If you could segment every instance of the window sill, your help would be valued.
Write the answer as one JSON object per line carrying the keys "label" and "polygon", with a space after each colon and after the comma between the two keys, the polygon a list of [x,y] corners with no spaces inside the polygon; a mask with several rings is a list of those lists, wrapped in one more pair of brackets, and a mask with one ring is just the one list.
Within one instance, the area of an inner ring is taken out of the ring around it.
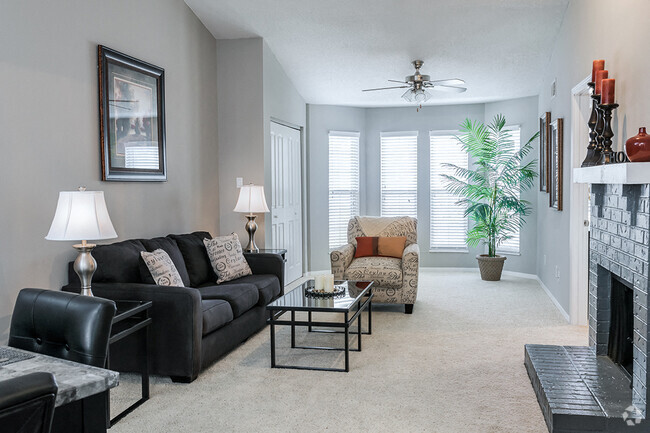
{"label": "window sill", "polygon": [[431,253],[467,253],[470,251],[466,248],[430,248],[429,251]]}
{"label": "window sill", "polygon": [[521,256],[521,253],[519,252],[500,251],[497,251],[497,254],[502,255],[517,256]]}

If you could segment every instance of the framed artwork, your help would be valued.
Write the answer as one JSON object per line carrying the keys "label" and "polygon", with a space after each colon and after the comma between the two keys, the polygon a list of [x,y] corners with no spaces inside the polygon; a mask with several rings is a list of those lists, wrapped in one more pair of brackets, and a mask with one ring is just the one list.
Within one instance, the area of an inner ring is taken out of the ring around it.
{"label": "framed artwork", "polygon": [[549,160],[549,132],[551,120],[551,112],[546,112],[539,120],[540,125],[539,126],[539,190],[542,192],[547,192],[549,191],[548,187],[550,175],[550,171],[548,162]]}
{"label": "framed artwork", "polygon": [[98,49],[100,133],[101,151],[102,181],[166,181],[166,174],[165,120],[164,107],[164,70],[160,68],[100,45]]}
{"label": "framed artwork", "polygon": [[549,166],[550,172],[549,193],[549,206],[560,211],[562,210],[563,168],[563,118],[559,118],[550,124],[550,139]]}

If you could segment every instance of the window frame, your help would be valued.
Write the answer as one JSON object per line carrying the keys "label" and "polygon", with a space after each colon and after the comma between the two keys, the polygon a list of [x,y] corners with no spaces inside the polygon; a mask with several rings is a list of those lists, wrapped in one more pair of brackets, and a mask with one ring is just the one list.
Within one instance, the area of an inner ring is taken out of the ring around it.
{"label": "window frame", "polygon": [[[360,132],[356,131],[348,131],[330,130],[328,133],[328,219],[328,249],[331,251],[348,243],[347,234],[347,227],[348,221],[344,221],[343,236],[343,241],[332,247],[332,215],[331,211],[332,207],[332,193],[338,191],[352,195],[356,195],[356,211],[352,211],[350,217],[359,215],[361,206],[361,176],[360,172],[361,168],[361,164],[360,159],[361,155],[360,140]],[[356,138],[356,191],[352,188],[347,190],[339,189],[332,189],[331,184],[331,156],[331,137],[350,138]],[[354,207],[354,204],[349,207]],[[338,236],[341,237],[339,232]]]}
{"label": "window frame", "polygon": [[[440,246],[438,247],[433,245],[433,197],[434,191],[432,187],[435,174],[433,171],[433,158],[431,137],[438,136],[450,136],[457,137],[460,132],[459,130],[430,130],[429,133],[429,213],[429,252],[434,253],[469,253],[469,249],[466,243],[464,241],[463,246],[454,247],[450,246]],[[465,221],[465,237],[470,224],[469,217],[464,217]],[[470,162],[469,154],[465,153],[467,160],[467,168],[470,168]]]}
{"label": "window frame", "polygon": [[[414,214],[406,213],[400,213],[398,216],[408,216],[417,218],[419,209],[418,208],[418,150],[419,131],[415,130],[410,131],[384,131],[380,132],[380,154],[379,163],[380,167],[379,186],[380,191],[379,210],[380,216],[385,217],[391,217],[397,215],[392,214],[388,215],[384,214],[384,201],[385,189],[383,188],[384,182],[384,162],[383,138],[400,137],[415,137],[415,171],[414,175],[415,181],[415,187],[414,191],[415,197],[415,210]],[[402,190],[406,192],[410,190]]]}

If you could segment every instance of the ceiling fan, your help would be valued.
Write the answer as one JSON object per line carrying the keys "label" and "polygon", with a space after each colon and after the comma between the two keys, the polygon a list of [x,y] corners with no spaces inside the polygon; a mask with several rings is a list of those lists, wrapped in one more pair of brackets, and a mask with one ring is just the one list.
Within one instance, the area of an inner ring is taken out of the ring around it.
{"label": "ceiling fan", "polygon": [[402,96],[406,101],[420,103],[421,109],[421,103],[425,102],[433,96],[433,95],[426,90],[436,90],[457,93],[465,92],[467,89],[461,85],[465,84],[464,80],[456,78],[452,79],[435,80],[431,80],[429,75],[425,75],[421,74],[420,69],[424,62],[421,60],[416,60],[412,62],[416,72],[412,75],[406,76],[404,81],[394,80],[387,80],[391,82],[399,83],[402,85],[388,87],[364,89],[363,92],[393,89],[406,88],[408,89]]}

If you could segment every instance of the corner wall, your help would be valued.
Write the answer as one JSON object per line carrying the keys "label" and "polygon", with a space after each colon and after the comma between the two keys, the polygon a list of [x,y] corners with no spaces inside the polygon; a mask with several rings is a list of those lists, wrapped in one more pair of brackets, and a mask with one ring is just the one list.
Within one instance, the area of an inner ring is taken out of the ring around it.
{"label": "corner wall", "polygon": [[[328,130],[360,131],[361,213],[367,215],[379,215],[381,194],[379,182],[380,176],[380,132],[385,131],[418,131],[418,241],[421,252],[421,266],[438,267],[477,267],[475,256],[483,250],[479,248],[472,248],[467,252],[429,252],[430,231],[429,224],[429,156],[429,130],[456,130],[466,117],[488,122],[498,113],[504,113],[509,124],[519,124],[522,129],[522,140],[526,140],[537,131],[537,96],[492,103],[443,106],[425,106],[418,113],[414,107],[384,108],[359,108],[332,106],[308,105],[309,138],[308,145],[309,183],[310,253],[311,257],[310,270],[315,271],[330,268],[328,253]],[[533,203],[533,211],[521,233],[521,255],[508,255],[505,270],[533,274],[536,270],[536,187],[523,196]],[[538,140],[533,143],[531,158],[538,158]]]}
{"label": "corner wall", "polygon": [[[573,146],[587,146],[588,137],[579,143],[571,143],[571,89],[591,74],[592,59],[605,59],[610,78],[616,78],[616,99],[620,106],[613,117],[614,149],[621,150],[626,139],[638,133],[638,127],[645,126],[650,118],[650,89],[647,84],[650,59],[646,52],[646,41],[650,39],[650,28],[647,24],[647,18],[650,14],[650,3],[644,0],[628,0],[621,2],[613,2],[606,0],[572,0],[569,4],[541,85],[538,110],[538,115],[551,110],[553,120],[564,117],[564,211],[558,212],[548,207],[548,194],[538,192],[538,205],[537,234],[538,242],[537,273],[541,280],[566,311],[570,311],[570,281],[571,259],[569,252],[569,243],[571,200],[571,155]],[[549,90],[553,79],[557,79],[557,96],[551,99]],[[555,266],[559,269],[560,277],[556,278],[554,274]]]}
{"label": "corner wall", "polygon": [[[89,0],[73,2],[2,2],[0,17],[0,74],[2,81],[0,104],[0,128],[2,135],[3,166],[0,172],[0,240],[0,344],[6,341],[10,317],[18,291],[24,287],[58,288],[67,283],[67,262],[75,258],[72,242],[52,242],[44,239],[54,214],[59,191],[72,190],[83,184],[90,190],[104,190],[110,217],[121,239],[156,236],[201,229],[216,232],[218,225],[218,204],[216,102],[216,69],[215,40],[182,0],[116,0],[110,1]],[[99,43],[164,68],[165,74],[166,132],[169,181],[156,183],[136,182],[101,182],[97,73],[97,47]]]}

